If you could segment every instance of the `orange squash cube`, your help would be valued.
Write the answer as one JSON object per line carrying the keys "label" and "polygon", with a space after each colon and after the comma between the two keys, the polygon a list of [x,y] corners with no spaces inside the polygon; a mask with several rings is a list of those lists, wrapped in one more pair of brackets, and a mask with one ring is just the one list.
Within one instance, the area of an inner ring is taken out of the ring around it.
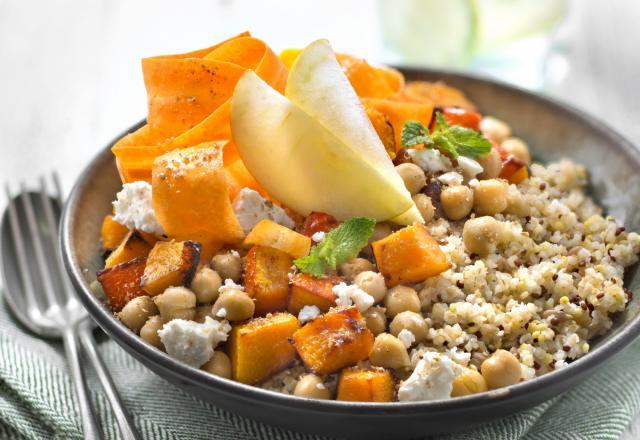
{"label": "orange squash cube", "polygon": [[450,265],[445,254],[440,248],[436,240],[430,236],[423,225],[415,224],[404,228],[380,240],[373,242],[372,246],[378,269],[385,278],[387,286],[391,287],[401,284],[411,284],[419,282],[436,275],[448,269]]}
{"label": "orange squash cube", "polygon": [[343,307],[330,310],[325,314],[319,316],[295,332],[293,336],[294,345],[305,366],[313,372],[322,375],[329,374],[356,363],[367,358],[373,346],[374,339],[373,335],[367,327],[364,319],[356,307]]}
{"label": "orange squash cube", "polygon": [[100,283],[111,307],[113,311],[118,312],[132,299],[142,295],[146,295],[146,293],[141,287],[140,283],[146,264],[146,258],[139,257],[134,259],[108,268],[98,272],[97,279]]}
{"label": "orange squash cube", "polygon": [[291,267],[293,260],[290,255],[273,248],[261,246],[253,246],[249,251],[246,257],[246,265],[244,282],[246,291],[255,301],[255,315],[263,315],[270,312],[282,311],[286,308],[289,291],[289,284],[288,273]]}
{"label": "orange squash cube", "polygon": [[322,278],[316,278],[308,274],[302,273],[297,273],[292,277],[291,284],[291,290],[289,296],[287,310],[296,316],[305,305],[315,305],[323,312],[327,312],[336,302],[336,296],[331,289],[343,280],[341,277],[333,276]]}
{"label": "orange squash cube", "polygon": [[354,367],[342,370],[340,374],[337,391],[337,400],[367,402],[389,402],[393,400],[395,389],[395,384],[392,376],[389,371],[383,368],[376,368],[362,369]]}
{"label": "orange squash cube", "polygon": [[105,268],[109,268],[134,259],[138,257],[146,257],[151,250],[152,246],[148,244],[140,234],[136,231],[130,231],[114,251],[108,256],[105,262]]}
{"label": "orange squash cube", "polygon": [[243,324],[235,325],[232,329],[229,340],[229,350],[232,366],[232,375],[234,380],[248,384],[258,383],[289,366],[295,359],[295,350],[289,340],[299,326],[297,318],[289,313],[275,313],[263,317],[255,318]]}
{"label": "orange squash cube", "polygon": [[257,245],[269,247],[277,249],[288,254],[294,258],[300,258],[309,254],[311,243],[311,239],[284,226],[278,224],[270,220],[265,219],[259,222],[250,232],[244,240],[244,246],[250,246]]}
{"label": "orange squash cube", "polygon": [[149,294],[153,296],[161,293],[167,288],[171,286],[188,286],[193,278],[200,259],[200,244],[191,241],[177,242],[170,242],[158,241],[149,254],[143,276],[141,282],[142,288]]}
{"label": "orange squash cube", "polygon": [[108,215],[104,217],[101,229],[101,235],[103,247],[108,250],[113,250],[121,243],[129,231],[127,227],[115,221],[113,215]]}
{"label": "orange squash cube", "polygon": [[154,162],[152,174],[152,196],[155,215],[168,237],[178,240],[191,240],[203,243],[239,243],[245,235],[234,214],[228,192],[228,188],[223,165],[221,148],[207,147],[211,144],[202,144],[199,146],[172,151],[157,158]]}

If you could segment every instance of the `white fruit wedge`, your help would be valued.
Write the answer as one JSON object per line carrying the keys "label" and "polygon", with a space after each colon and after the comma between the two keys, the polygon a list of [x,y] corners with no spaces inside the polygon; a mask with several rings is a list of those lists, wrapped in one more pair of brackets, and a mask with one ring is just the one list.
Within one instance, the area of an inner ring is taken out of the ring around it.
{"label": "white fruit wedge", "polygon": [[[390,220],[405,224],[423,221],[401,179],[395,170],[350,84],[340,68],[328,43],[322,40],[311,45],[303,51],[291,70],[289,81],[295,78],[289,100],[278,93],[251,71],[245,73],[236,86],[231,104],[231,124],[233,136],[241,157],[250,172],[270,194],[297,212],[306,215],[313,211],[327,212],[341,221],[356,216],[369,216],[379,221]],[[326,110],[316,108],[325,106]]]}

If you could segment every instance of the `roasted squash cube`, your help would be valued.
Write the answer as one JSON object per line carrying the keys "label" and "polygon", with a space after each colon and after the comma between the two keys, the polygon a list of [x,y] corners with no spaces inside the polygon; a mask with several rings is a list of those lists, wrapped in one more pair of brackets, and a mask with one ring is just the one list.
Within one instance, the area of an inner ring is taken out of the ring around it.
{"label": "roasted squash cube", "polygon": [[199,261],[201,248],[199,243],[189,241],[179,242],[171,241],[173,242],[158,241],[149,254],[142,279],[142,287],[149,295],[156,295],[161,293],[167,288],[171,286],[188,286],[193,278],[195,274]]}
{"label": "roasted squash cube", "polygon": [[146,258],[139,257],[132,260],[110,267],[98,272],[97,279],[102,286],[104,292],[108,299],[109,304],[113,311],[118,312],[132,299],[139,296],[146,295],[146,293],[141,287],[141,280],[146,264]]}
{"label": "roasted squash cube", "polygon": [[289,291],[289,283],[288,274],[293,260],[290,255],[277,249],[261,246],[253,246],[249,251],[246,257],[246,265],[244,282],[246,291],[255,301],[255,315],[263,315],[270,312],[282,311],[286,308]]}
{"label": "roasted squash cube", "polygon": [[114,250],[124,239],[129,231],[127,227],[115,221],[113,215],[108,215],[104,217],[101,229],[101,235],[103,247],[108,250]]}
{"label": "roasted squash cube", "polygon": [[297,315],[305,305],[315,305],[323,312],[327,312],[330,308],[336,304],[336,295],[331,289],[343,280],[341,277],[333,276],[322,278],[316,278],[308,274],[302,273],[296,273],[291,280],[291,289],[287,307],[289,312]]}
{"label": "roasted squash cube", "polygon": [[315,373],[320,375],[329,374],[356,363],[367,358],[373,345],[374,339],[373,335],[367,327],[364,319],[356,307],[334,308],[310,322],[293,334],[294,345],[306,367]]}
{"label": "roasted squash cube", "polygon": [[220,147],[214,147],[212,142],[211,147],[204,144],[194,147],[171,151],[154,160],[152,175],[152,193],[153,207],[158,220],[168,237],[178,240],[192,240],[202,243],[240,243],[244,233],[234,214],[229,197],[226,176],[222,161],[222,152]]}
{"label": "roasted squash cube", "polygon": [[295,359],[295,350],[291,344],[290,339],[299,326],[297,318],[289,313],[275,313],[263,317],[255,318],[243,324],[235,325],[232,329],[229,341],[229,352],[232,364],[232,371],[233,379],[242,383],[253,384],[261,382],[290,365]]}
{"label": "roasted squash cube", "polygon": [[140,234],[136,231],[130,231],[114,251],[108,256],[105,262],[105,268],[109,268],[134,259],[138,257],[146,257],[151,250],[152,246],[148,244]]}
{"label": "roasted squash cube", "polygon": [[260,245],[277,249],[288,254],[294,258],[300,258],[308,255],[311,245],[311,239],[284,226],[278,224],[270,220],[265,219],[259,222],[250,232],[245,239],[244,244],[246,246]]}
{"label": "roasted squash cube", "polygon": [[340,225],[339,221],[329,214],[318,212],[311,212],[305,219],[304,223],[299,233],[310,237],[317,232],[328,232]]}
{"label": "roasted squash cube", "polygon": [[386,115],[370,105],[365,104],[364,108],[368,117],[386,150],[392,160],[396,158],[396,145],[393,125],[391,123],[387,115]]}
{"label": "roasted squash cube", "polygon": [[389,371],[383,368],[376,368],[362,369],[354,367],[342,370],[339,379],[337,391],[337,400],[367,402],[389,402],[393,400],[395,388],[395,384],[392,376]]}
{"label": "roasted squash cube", "polygon": [[445,254],[440,248],[436,240],[430,236],[422,224],[416,224],[404,228],[380,240],[373,242],[372,246],[379,271],[384,276],[388,288],[400,284],[411,284],[419,282],[436,275],[448,269],[450,265]]}

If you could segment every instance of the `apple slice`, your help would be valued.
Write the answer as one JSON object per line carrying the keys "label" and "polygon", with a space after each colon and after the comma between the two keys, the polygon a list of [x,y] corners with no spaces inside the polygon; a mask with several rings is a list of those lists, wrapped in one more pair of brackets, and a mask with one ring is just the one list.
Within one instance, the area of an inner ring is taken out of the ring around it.
{"label": "apple slice", "polygon": [[[231,124],[233,136],[242,159],[250,172],[269,194],[303,215],[316,211],[328,213],[342,221],[355,216],[368,216],[380,221],[388,220],[403,214],[414,206],[412,200],[401,182],[397,185],[384,168],[363,158],[363,150],[347,145],[317,121],[273,89],[252,71],[247,71],[237,83],[231,103]],[[352,127],[358,131],[362,127]]]}

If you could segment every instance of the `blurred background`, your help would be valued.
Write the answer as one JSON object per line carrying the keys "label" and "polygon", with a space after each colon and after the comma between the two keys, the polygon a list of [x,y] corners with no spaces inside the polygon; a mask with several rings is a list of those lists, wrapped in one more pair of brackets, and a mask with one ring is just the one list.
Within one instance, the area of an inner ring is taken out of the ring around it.
{"label": "blurred background", "polygon": [[[61,173],[66,191],[91,157],[117,134],[146,115],[146,97],[141,75],[140,57],[179,52],[204,47],[247,29],[266,42],[277,52],[289,47],[301,47],[318,38],[328,38],[336,50],[355,54],[376,63],[420,65],[469,71],[486,75],[556,97],[604,120],[640,146],[640,99],[639,2],[628,0],[300,0],[203,0],[197,1],[125,0],[0,0],[0,180],[13,183],[55,170]],[[640,438],[640,430],[637,426],[628,433],[628,438]]]}

